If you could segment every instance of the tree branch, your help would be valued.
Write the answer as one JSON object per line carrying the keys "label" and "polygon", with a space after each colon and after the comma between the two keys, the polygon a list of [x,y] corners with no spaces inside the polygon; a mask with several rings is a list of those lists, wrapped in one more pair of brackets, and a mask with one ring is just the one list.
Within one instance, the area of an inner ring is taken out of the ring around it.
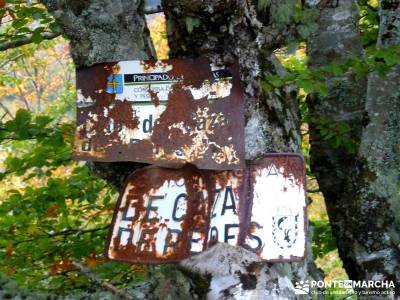
{"label": "tree branch", "polygon": [[86,267],[77,262],[74,262],[73,265],[77,267],[80,272],[87,277],[92,281],[99,285],[103,288],[111,292],[116,295],[120,296],[122,298],[120,299],[129,300],[133,300],[137,299],[137,298],[130,295],[126,292],[125,291],[120,289],[108,282],[104,280],[99,278],[96,274],[92,272]]}
{"label": "tree branch", "polygon": [[0,65],[0,69],[4,67],[8,64],[15,61],[19,58],[23,56],[23,54],[20,54],[16,56],[7,60],[1,64]]}
{"label": "tree branch", "polygon": [[[17,241],[13,242],[13,246],[15,246],[19,244],[32,242],[40,239],[47,238],[52,238],[58,236],[66,236],[74,234],[82,235],[83,234],[91,233],[99,231],[106,230],[110,227],[107,225],[102,227],[89,229],[81,230],[83,229],[69,229],[64,231],[52,233],[45,232],[46,234],[47,235],[43,235],[35,236],[32,238]],[[0,249],[4,249],[6,247],[0,247]]]}
{"label": "tree branch", "polygon": [[0,101],[0,106],[4,111],[4,112],[10,116],[12,120],[14,118],[10,110],[1,102]]}
{"label": "tree branch", "polygon": [[109,227],[109,225],[107,225],[102,227],[89,229],[81,230],[83,229],[70,229],[59,232],[51,233],[47,233],[48,235],[48,237],[53,237],[62,235],[63,236],[74,234],[78,234],[79,235],[89,233],[91,233],[108,229]]}
{"label": "tree branch", "polygon": [[[4,51],[9,49],[14,48],[28,44],[32,43],[32,35],[28,35],[28,36],[22,38],[14,41],[4,42],[5,43],[0,43],[0,51]],[[61,35],[61,32],[46,32],[41,34],[43,38],[43,39],[50,40],[55,38]]]}

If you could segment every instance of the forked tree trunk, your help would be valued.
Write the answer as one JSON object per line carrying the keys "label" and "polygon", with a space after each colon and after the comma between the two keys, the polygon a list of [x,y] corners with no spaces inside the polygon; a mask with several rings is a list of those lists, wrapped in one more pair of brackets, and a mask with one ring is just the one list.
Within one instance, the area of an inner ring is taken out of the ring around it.
{"label": "forked tree trunk", "polygon": [[[397,288],[396,293],[400,294],[400,230],[400,193],[399,189],[400,173],[400,69],[397,64],[382,78],[375,71],[359,80],[350,72],[339,78],[328,78],[329,94],[326,98],[310,97],[308,103],[312,115],[311,130],[311,146],[312,169],[315,173],[325,198],[330,219],[337,242],[339,252],[350,278],[356,280],[393,280]],[[309,44],[310,65],[314,68],[325,66],[333,62],[341,63],[351,56],[359,57],[363,56],[358,25],[358,13],[355,1],[340,1],[337,8],[325,7],[322,11],[319,30],[312,37]],[[380,1],[379,13],[381,18],[378,46],[398,45],[400,41],[400,1]],[[332,122],[347,123],[352,130],[346,134],[355,141],[353,152],[340,147],[336,147],[328,140],[321,136],[320,125],[323,118]]]}
{"label": "forked tree trunk", "polygon": [[[271,55],[272,49],[271,45],[275,45],[281,34],[275,30],[276,36],[271,35],[257,19],[253,6],[242,0],[233,1],[164,1],[164,8],[168,23],[168,35],[171,51],[171,58],[193,57],[202,56],[219,65],[239,62],[246,103],[246,158],[251,161],[269,152],[300,152],[300,119],[295,89],[288,87],[281,90],[279,94],[262,92],[259,79],[269,73],[283,75],[284,71],[278,60]],[[188,277],[172,265],[153,269],[153,279],[142,296],[148,299],[191,299],[204,296],[209,287],[199,286],[199,282],[204,285],[204,281],[192,274],[197,273],[211,277],[211,285],[207,295],[211,299],[223,298],[228,299],[268,299],[273,296],[291,299],[295,297],[293,282],[310,279],[310,270],[315,271],[314,276],[318,276],[309,250],[307,260],[301,263],[264,264],[256,255],[248,251],[220,243],[206,252],[186,261],[182,262],[181,266],[193,273]],[[153,58],[148,32],[145,26],[141,1],[121,0],[111,1],[101,0],[79,1],[42,0],[59,23],[70,42],[73,59],[78,67],[89,66],[95,63],[135,59]],[[136,164],[95,164],[95,170],[102,176],[119,185],[127,173],[137,166]]]}

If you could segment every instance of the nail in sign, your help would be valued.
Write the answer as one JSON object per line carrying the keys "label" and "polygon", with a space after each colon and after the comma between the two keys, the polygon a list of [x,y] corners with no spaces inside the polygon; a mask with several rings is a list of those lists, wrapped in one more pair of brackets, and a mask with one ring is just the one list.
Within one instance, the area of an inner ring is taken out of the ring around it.
{"label": "nail in sign", "polygon": [[194,167],[185,167],[181,169],[168,169],[156,167],[150,167],[134,172],[128,180],[115,211],[107,248],[107,255],[110,259],[131,262],[158,263],[178,261],[205,250],[217,242],[222,242],[237,246],[241,246],[256,253],[267,261],[300,261],[305,257],[306,227],[305,175],[304,161],[300,156],[291,154],[280,155],[272,154],[242,170],[218,172],[214,171],[201,171]]}

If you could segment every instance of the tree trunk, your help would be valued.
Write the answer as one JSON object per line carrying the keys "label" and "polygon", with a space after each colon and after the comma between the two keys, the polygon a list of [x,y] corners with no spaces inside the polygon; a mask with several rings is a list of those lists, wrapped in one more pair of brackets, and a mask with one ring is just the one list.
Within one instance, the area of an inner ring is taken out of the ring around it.
{"label": "tree trunk", "polygon": [[[254,160],[269,152],[300,152],[300,125],[299,106],[296,99],[297,93],[294,88],[286,87],[278,93],[264,93],[260,85],[260,79],[271,73],[283,76],[285,72],[277,59],[271,54],[276,44],[271,44],[271,36],[266,34],[268,29],[258,20],[253,6],[246,1],[162,1],[167,19],[168,37],[171,58],[196,57],[206,57],[216,65],[230,64],[238,60],[246,105],[246,123],[245,132],[246,160]],[[273,297],[295,298],[292,282],[310,279],[308,262],[311,270],[315,270],[309,250],[308,260],[303,263],[267,264],[261,263],[259,258],[245,250],[221,244],[200,255],[187,260],[182,265],[199,271],[204,274],[211,274],[211,286],[208,295],[209,299],[265,299]],[[320,274],[314,272],[313,276],[320,280]]]}
{"label": "tree trunk", "polygon": [[145,59],[154,58],[154,53],[146,24],[143,10],[144,6],[143,1],[136,1],[118,0],[114,1],[100,0],[85,1],[73,0],[68,1],[56,0],[42,0],[48,10],[55,18],[57,22],[61,27],[63,34],[69,39],[72,57],[77,68],[88,66],[98,63],[135,59]]}
{"label": "tree trunk", "polygon": [[[164,1],[164,8],[168,22],[168,34],[171,51],[170,58],[204,56],[217,65],[228,64],[239,61],[246,102],[246,159],[253,160],[269,152],[300,152],[300,121],[296,89],[289,87],[284,88],[278,92],[264,94],[260,85],[260,78],[269,73],[281,75],[285,72],[278,60],[271,55],[273,45],[282,38],[282,32],[266,28],[258,21],[253,6],[246,1]],[[148,299],[186,299],[201,298],[208,291],[204,284],[209,281],[192,274],[197,273],[211,277],[211,284],[208,299],[268,299],[272,296],[294,299],[294,281],[311,279],[310,270],[314,272],[313,277],[320,279],[312,260],[310,248],[305,262],[297,263],[265,264],[251,252],[224,244],[219,244],[204,253],[181,263],[185,271],[178,270],[175,265],[152,268],[152,279],[150,283],[142,286],[140,297]],[[80,1],[42,0],[61,26],[64,33],[70,40],[72,56],[78,68],[101,62],[152,58],[153,54],[149,37],[145,24],[141,1],[120,0],[116,1],[98,0]],[[127,174],[137,168],[140,164],[104,164],[95,163],[94,170],[102,177],[119,186]],[[191,272],[188,277],[187,269]]]}
{"label": "tree trunk", "polygon": [[[383,79],[375,71],[358,81],[350,71],[340,78],[336,77],[328,78],[329,95],[323,98],[311,97],[308,102],[312,117],[310,125],[312,169],[315,173],[327,204],[328,212],[342,260],[350,278],[356,280],[393,280],[399,294],[400,270],[399,232],[400,218],[398,213],[400,204],[399,182],[400,150],[400,93],[398,87],[400,83],[400,69],[398,65],[389,70]],[[353,56],[362,57],[362,51],[358,23],[358,13],[355,1],[340,1],[337,8],[326,7],[322,9],[319,30],[312,37],[309,46],[310,65],[314,68],[325,66],[335,61],[340,63]],[[399,44],[400,36],[400,26],[399,1],[380,1],[380,30],[378,46],[383,46]],[[321,122],[324,118],[332,122],[347,123],[351,130],[343,135],[354,140],[354,150],[335,147],[321,135]]]}

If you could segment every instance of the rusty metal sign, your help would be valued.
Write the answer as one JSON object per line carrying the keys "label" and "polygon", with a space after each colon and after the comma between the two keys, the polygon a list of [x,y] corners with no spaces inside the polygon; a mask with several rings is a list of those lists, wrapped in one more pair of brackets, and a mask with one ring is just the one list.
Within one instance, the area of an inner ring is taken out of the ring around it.
{"label": "rusty metal sign", "polygon": [[117,206],[114,216],[107,254],[110,259],[135,262],[149,262],[154,263],[179,260],[189,256],[193,252],[200,252],[205,249],[205,244],[207,232],[209,201],[205,182],[202,175],[197,169],[188,167],[181,169],[164,169],[156,167],[148,167],[135,172],[129,177],[127,184]]}
{"label": "rusty metal sign", "polygon": [[306,214],[305,181],[305,167],[302,157],[294,154],[271,154],[258,162],[249,166],[242,170],[218,172],[212,171],[201,171],[192,166],[179,169],[168,169],[156,167],[148,167],[135,172],[130,176],[117,205],[114,215],[106,251],[109,259],[139,263],[154,263],[178,261],[203,251],[217,242],[222,242],[237,246],[241,246],[256,253],[262,258],[268,261],[299,261],[305,258],[307,221]]}
{"label": "rusty metal sign", "polygon": [[110,161],[134,161],[148,163],[166,167],[177,167],[189,163],[203,169],[230,170],[244,168],[244,106],[237,64],[224,68],[214,67],[205,59],[172,59],[159,61],[124,61],[116,63],[101,64],[77,71],[77,91],[78,95],[77,126],[74,147],[74,158],[81,160]]}

